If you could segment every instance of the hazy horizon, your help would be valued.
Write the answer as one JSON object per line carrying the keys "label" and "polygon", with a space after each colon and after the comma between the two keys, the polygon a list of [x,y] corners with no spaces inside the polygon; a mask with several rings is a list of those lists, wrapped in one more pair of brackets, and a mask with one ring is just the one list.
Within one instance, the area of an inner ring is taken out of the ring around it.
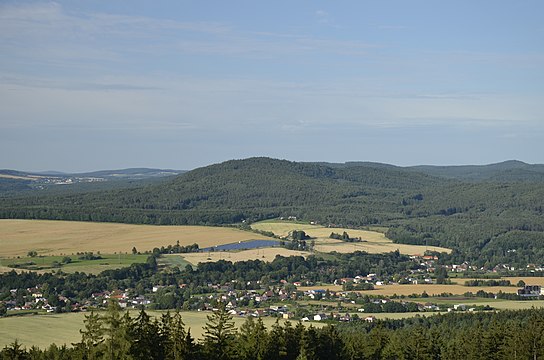
{"label": "hazy horizon", "polygon": [[[179,171],[190,171],[199,168],[233,160],[244,160],[252,157],[247,158],[233,159],[227,159],[223,161],[206,164],[192,168],[162,168],[151,166],[122,167],[114,168],[107,168],[87,169],[79,171],[72,171],[60,169],[40,169],[36,170],[32,169],[2,168],[0,170],[10,170],[31,173],[59,173],[68,174],[87,173],[103,171],[111,171],[142,168],[145,169],[153,169]],[[319,163],[342,164],[354,162],[359,162],[376,163],[396,166],[401,167],[428,166],[448,167],[449,166],[479,166],[490,165],[512,161],[520,161],[529,165],[544,165],[539,163],[530,163],[515,159],[509,159],[493,163],[471,164],[473,163],[461,164],[411,164],[403,165],[379,162],[368,160],[353,160],[333,162],[315,161],[299,161],[282,158],[272,158],[274,159],[301,162]]]}
{"label": "hazy horizon", "polygon": [[139,1],[129,2],[63,0],[55,2],[6,0],[0,6],[0,169],[76,172],[142,167],[187,170],[232,159],[262,156],[299,161],[326,162],[371,161],[401,166],[418,165],[481,165],[516,159],[528,163],[544,163],[544,26],[541,19],[544,3],[536,0],[519,3],[502,0],[440,2],[392,0],[388,2],[346,1],[341,4],[319,1],[257,3],[248,1]]}

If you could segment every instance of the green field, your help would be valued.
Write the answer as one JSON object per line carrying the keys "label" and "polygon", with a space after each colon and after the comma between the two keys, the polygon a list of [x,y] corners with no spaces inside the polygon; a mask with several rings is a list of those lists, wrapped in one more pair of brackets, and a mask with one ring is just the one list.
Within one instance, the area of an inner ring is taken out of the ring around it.
{"label": "green field", "polygon": [[79,255],[72,255],[66,256],[70,258],[72,262],[64,264],[62,263],[65,256],[50,256],[24,257],[5,259],[0,259],[0,264],[5,268],[13,268],[23,270],[44,271],[61,270],[67,273],[72,273],[76,271],[95,274],[105,270],[120,268],[129,266],[134,263],[145,263],[147,259],[148,255],[142,254],[100,254],[101,259],[91,260],[87,260],[79,259]]}
{"label": "green field", "polygon": [[[70,313],[66,314],[53,314],[26,316],[12,316],[5,318],[0,318],[0,348],[10,344],[16,339],[25,346],[29,347],[33,345],[43,348],[53,343],[58,345],[65,344],[69,346],[73,343],[78,343],[81,339],[79,331],[83,326],[83,321],[86,313]],[[183,320],[187,327],[191,329],[192,336],[197,339],[201,338],[203,334],[203,327],[207,320],[207,316],[212,312],[182,312]],[[263,319],[265,326],[270,327],[276,320],[276,318],[270,317],[264,317]],[[233,320],[238,328],[246,319],[242,317],[234,317]],[[147,313],[153,316],[159,316],[163,312],[153,311]],[[310,323],[318,328],[323,325],[319,323]],[[138,316],[135,311],[130,313],[132,317]],[[285,320],[280,319],[280,322]]]}
{"label": "green field", "polygon": [[[17,339],[21,343],[28,347],[35,345],[42,348],[54,343],[58,345],[65,344],[70,345],[81,340],[79,331],[83,326],[83,320],[86,313],[69,313],[67,314],[52,314],[17,316],[11,316],[4,318],[0,318],[0,348],[8,345]],[[544,307],[544,301],[517,301],[488,299],[446,300],[430,298],[426,299],[412,299],[420,303],[424,300],[436,303],[462,303],[468,306],[488,304],[496,309],[512,309],[510,310],[537,308]],[[207,320],[206,316],[211,312],[183,312],[182,316],[186,326],[190,328],[192,336],[199,340],[203,334],[203,327]],[[361,313],[349,312],[352,314],[356,314],[360,317],[374,316],[378,319],[400,319],[418,316],[434,316],[440,312],[417,313]],[[263,317],[264,322],[267,327],[271,326],[277,319],[270,317]],[[242,317],[234,317],[234,322],[238,328],[246,319]],[[304,322],[306,326],[312,325],[318,327],[323,326],[323,323],[315,322]],[[150,310],[149,314],[153,316],[160,316],[161,312]],[[132,316],[136,317],[136,312],[132,312]]]}
{"label": "green field", "polygon": [[168,254],[162,256],[158,259],[158,263],[159,265],[170,266],[175,266],[181,268],[179,269],[183,269],[188,265],[192,265],[190,262],[186,261],[183,257],[178,254]]}
{"label": "green field", "polygon": [[483,306],[488,305],[494,309],[501,310],[516,310],[536,308],[544,308],[544,300],[522,300],[524,301],[487,298],[468,297],[458,296],[456,297],[440,297],[418,298],[405,298],[403,301],[422,303],[427,303],[427,302],[439,305],[447,305],[452,306],[458,304],[465,304],[467,308],[477,306]]}

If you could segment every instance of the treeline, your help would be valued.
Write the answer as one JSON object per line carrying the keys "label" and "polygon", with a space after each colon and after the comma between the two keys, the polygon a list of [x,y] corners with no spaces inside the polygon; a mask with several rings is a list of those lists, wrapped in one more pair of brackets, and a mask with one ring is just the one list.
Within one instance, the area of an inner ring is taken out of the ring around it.
{"label": "treeline", "polygon": [[493,266],[502,262],[523,267],[529,262],[541,263],[544,258],[544,225],[541,221],[544,207],[544,188],[541,182],[489,182],[467,183],[435,177],[405,169],[377,164],[353,164],[334,166],[329,164],[299,163],[263,158],[253,158],[226,162],[194,170],[162,183],[138,188],[65,194],[60,193],[38,196],[34,192],[27,196],[3,198],[0,207],[0,218],[54,219],[172,225],[212,225],[248,222],[284,216],[295,216],[300,219],[315,220],[323,224],[340,224],[346,227],[377,225],[388,227],[387,236],[399,243],[442,246],[458,250],[448,260],[477,262],[478,266]]}
{"label": "treeline", "polygon": [[180,245],[179,240],[178,240],[175,245],[162,246],[159,248],[154,248],[152,252],[157,256],[160,254],[175,254],[186,253],[199,252],[200,250],[199,245],[196,243],[189,245],[184,246]]}
{"label": "treeline", "polygon": [[465,281],[465,286],[512,286],[510,280],[502,280],[504,279],[496,280],[489,280],[473,279],[475,280],[471,280]]}
{"label": "treeline", "polygon": [[329,324],[321,328],[307,327],[300,323],[294,325],[288,321],[282,324],[277,322],[268,329],[264,325],[262,320],[249,317],[237,331],[231,318],[222,306],[207,318],[202,340],[195,341],[179,313],[167,313],[153,320],[143,309],[134,319],[128,313],[122,313],[118,305],[112,301],[104,315],[91,313],[85,317],[80,342],[67,346],[52,345],[43,350],[33,347],[27,350],[16,343],[6,346],[0,353],[0,359],[76,359],[131,359],[135,360],[190,359],[246,360],[269,359],[289,360],[304,359],[477,359],[538,359],[544,356],[544,311],[540,309],[486,313],[449,314],[400,320],[362,321],[334,326]]}
{"label": "treeline", "polygon": [[348,242],[360,242],[363,240],[359,237],[360,238],[351,238],[347,232],[345,231],[341,234],[332,232],[329,236],[329,238],[336,239]]}

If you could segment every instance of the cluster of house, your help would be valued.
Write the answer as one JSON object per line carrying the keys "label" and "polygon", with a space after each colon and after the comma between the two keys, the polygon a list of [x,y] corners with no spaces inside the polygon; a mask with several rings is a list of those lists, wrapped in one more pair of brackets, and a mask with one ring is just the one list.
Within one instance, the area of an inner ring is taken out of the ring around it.
{"label": "cluster of house", "polygon": [[384,283],[385,282],[379,280],[376,274],[372,273],[365,276],[359,275],[358,275],[353,278],[349,278],[351,277],[336,279],[334,282],[335,285],[343,285],[349,283],[359,284],[364,283],[371,283],[377,285],[383,285]]}
{"label": "cluster of house", "polygon": [[52,305],[50,299],[45,297],[39,287],[27,288],[23,297],[18,296],[18,289],[10,289],[11,298],[2,302],[7,310],[44,310],[47,312],[56,312],[59,306],[63,307],[62,311],[73,311],[71,312],[83,311],[91,307],[99,307],[107,303],[109,299],[116,299],[119,304],[122,308],[143,306],[151,304],[151,301],[144,296],[140,295],[130,297],[128,293],[128,289],[124,291],[105,291],[98,293],[93,293],[90,299],[88,299],[81,304],[69,298],[62,295],[57,296],[58,301],[53,302],[58,306]]}
{"label": "cluster of house", "polygon": [[117,301],[121,308],[125,308],[145,306],[151,304],[151,300],[149,300],[145,295],[140,295],[130,296],[128,288],[124,291],[118,290],[112,292],[108,291],[105,291],[97,293],[93,293],[91,296],[92,302],[96,305],[102,305],[106,304],[111,299]]}
{"label": "cluster of house", "polygon": [[[19,289],[10,289],[11,299],[2,302],[7,310],[44,310],[48,312],[54,312],[57,310],[57,306],[52,305],[47,298],[44,297],[41,290],[38,287],[25,289],[27,295],[20,297],[17,296]],[[70,304],[69,298],[59,295],[58,298],[59,302],[68,303],[71,310],[78,311],[80,307],[79,303]]]}
{"label": "cluster of house", "polygon": [[[484,267],[477,268],[479,267],[472,265],[471,266],[468,262],[464,262],[461,264],[443,265],[447,270],[451,272],[455,272],[459,273],[469,271],[485,271],[495,273],[497,273],[520,270],[515,267],[508,264],[497,264],[491,269]],[[525,269],[531,273],[542,272],[544,271],[544,266],[541,266],[531,263],[526,265]]]}

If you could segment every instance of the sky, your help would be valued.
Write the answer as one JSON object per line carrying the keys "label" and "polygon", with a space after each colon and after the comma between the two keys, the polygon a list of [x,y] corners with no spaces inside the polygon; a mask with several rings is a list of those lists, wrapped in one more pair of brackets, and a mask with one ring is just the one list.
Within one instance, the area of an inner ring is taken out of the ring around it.
{"label": "sky", "polygon": [[374,161],[404,166],[422,164],[483,164],[515,159],[531,163],[544,163],[544,1],[474,0],[436,1],[424,0],[268,1],[166,1],[76,0],[52,2],[0,0],[0,168],[34,171],[51,170],[74,172],[135,167],[190,169],[228,160],[262,156],[299,161]]}

